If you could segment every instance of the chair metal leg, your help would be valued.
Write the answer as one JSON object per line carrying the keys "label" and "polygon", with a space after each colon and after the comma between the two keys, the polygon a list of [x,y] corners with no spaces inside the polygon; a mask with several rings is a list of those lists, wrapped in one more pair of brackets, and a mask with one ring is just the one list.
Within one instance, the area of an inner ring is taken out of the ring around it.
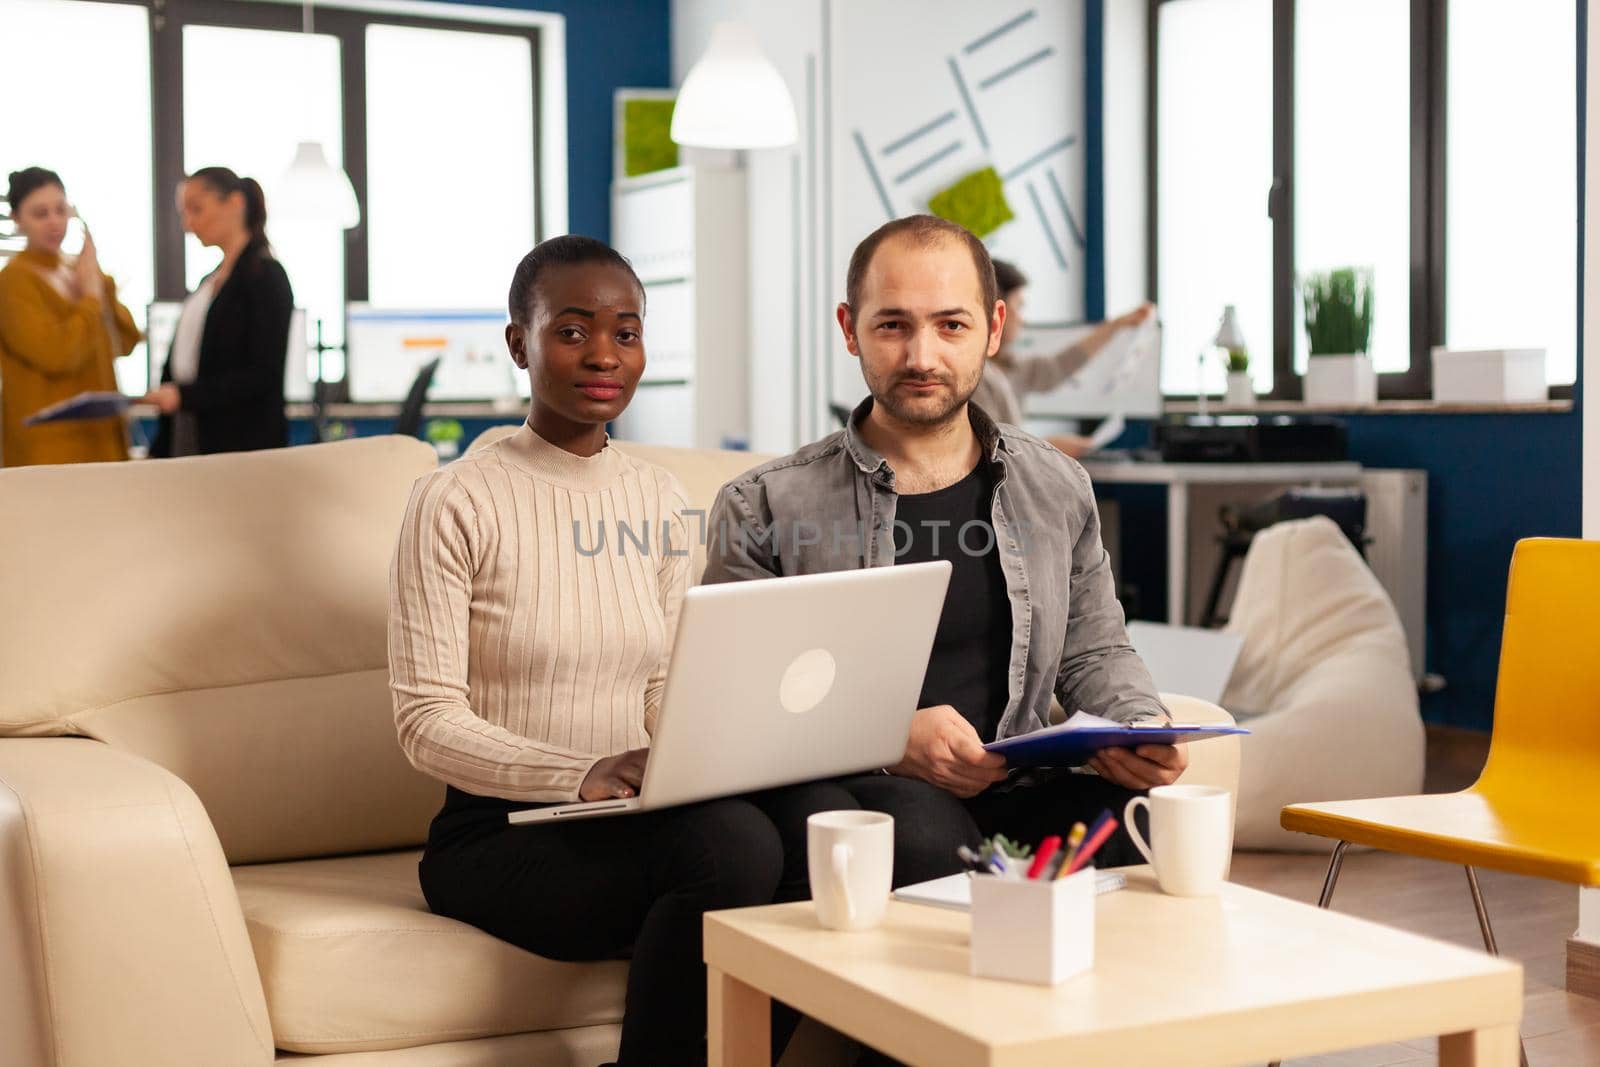
{"label": "chair metal leg", "polygon": [[[1319,897],[1318,908],[1328,909],[1341,870],[1343,858],[1349,846],[1348,841],[1339,841],[1332,853],[1323,888]],[[1281,1067],[1281,1061],[1271,1061],[1268,1067]]]}
{"label": "chair metal leg", "polygon": [[[1465,869],[1485,948],[1491,955],[1499,956],[1498,950],[1487,909],[1482,896],[1475,870],[1472,866],[1466,866]],[[1519,1034],[1520,1067],[1529,1067],[1524,1045]]]}

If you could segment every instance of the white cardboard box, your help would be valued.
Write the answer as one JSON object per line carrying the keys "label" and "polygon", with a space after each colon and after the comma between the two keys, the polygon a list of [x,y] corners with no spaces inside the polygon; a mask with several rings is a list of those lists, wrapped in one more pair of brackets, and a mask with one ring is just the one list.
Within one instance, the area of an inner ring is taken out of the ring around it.
{"label": "white cardboard box", "polygon": [[1537,348],[1521,349],[1451,350],[1442,346],[1432,348],[1432,389],[1434,401],[1438,403],[1500,403],[1537,402],[1549,399],[1545,374],[1545,350]]}

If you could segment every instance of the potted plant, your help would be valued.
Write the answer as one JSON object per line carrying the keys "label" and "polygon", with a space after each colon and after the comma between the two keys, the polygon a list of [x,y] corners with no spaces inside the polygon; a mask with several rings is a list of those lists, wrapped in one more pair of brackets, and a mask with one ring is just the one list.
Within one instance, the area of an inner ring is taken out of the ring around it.
{"label": "potted plant", "polygon": [[1253,381],[1248,371],[1249,361],[1248,350],[1238,323],[1235,305],[1226,305],[1214,342],[1222,350],[1226,373],[1225,404],[1233,406],[1251,406],[1256,402],[1256,396]]}
{"label": "potted plant", "polygon": [[1345,267],[1304,275],[1302,286],[1310,358],[1305,379],[1305,400],[1310,405],[1362,405],[1376,402],[1377,380],[1369,353],[1373,316],[1373,270],[1369,267]]}
{"label": "potted plant", "polygon": [[431,419],[425,426],[424,435],[428,442],[432,444],[442,461],[456,458],[460,452],[460,443],[464,435],[464,428],[458,420],[452,418]]}
{"label": "potted plant", "polygon": [[1249,372],[1249,361],[1246,349],[1242,347],[1227,349],[1225,359],[1227,374],[1225,396],[1225,403],[1232,406],[1253,406],[1256,401],[1256,394],[1253,380]]}

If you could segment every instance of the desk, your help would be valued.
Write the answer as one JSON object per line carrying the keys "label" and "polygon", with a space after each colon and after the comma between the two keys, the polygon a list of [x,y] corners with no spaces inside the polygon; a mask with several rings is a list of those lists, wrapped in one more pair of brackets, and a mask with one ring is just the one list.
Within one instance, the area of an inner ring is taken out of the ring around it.
{"label": "desk", "polygon": [[1095,967],[1052,988],[973,977],[969,973],[970,918],[965,913],[892,901],[878,929],[845,933],[820,928],[811,902],[712,912],[704,916],[711,1067],[743,1067],[769,1062],[771,997],[903,1062],[925,1067],[1041,1067],[1069,1063],[1226,1067],[1439,1035],[1440,1067],[1512,1067],[1517,1061],[1523,975],[1519,964],[1229,883],[1216,898],[1177,898],[1158,892],[1149,868],[1131,868],[1128,888],[1096,899]]}
{"label": "desk", "polygon": [[1082,463],[1095,485],[1134,484],[1165,485],[1167,490],[1167,595],[1166,622],[1183,625],[1187,617],[1190,498],[1190,486],[1350,485],[1359,483],[1364,469],[1356,462],[1294,463],[1149,463],[1130,461],[1098,461],[1091,459]]}

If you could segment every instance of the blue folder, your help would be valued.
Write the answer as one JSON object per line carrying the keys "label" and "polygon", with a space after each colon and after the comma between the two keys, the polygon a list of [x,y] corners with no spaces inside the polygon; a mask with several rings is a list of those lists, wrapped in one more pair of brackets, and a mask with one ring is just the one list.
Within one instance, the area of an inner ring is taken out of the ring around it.
{"label": "blue folder", "polygon": [[1187,743],[1221,736],[1249,734],[1249,730],[1235,726],[1177,725],[1160,727],[1084,727],[1068,730],[1058,726],[985,744],[984,749],[1004,755],[1010,767],[1064,767],[1082,765],[1098,750],[1111,747],[1133,748],[1142,745]]}
{"label": "blue folder", "polygon": [[125,395],[112,391],[90,391],[81,393],[35,412],[22,421],[26,427],[50,422],[83,420],[105,418],[120,415],[127,410],[131,402]]}

